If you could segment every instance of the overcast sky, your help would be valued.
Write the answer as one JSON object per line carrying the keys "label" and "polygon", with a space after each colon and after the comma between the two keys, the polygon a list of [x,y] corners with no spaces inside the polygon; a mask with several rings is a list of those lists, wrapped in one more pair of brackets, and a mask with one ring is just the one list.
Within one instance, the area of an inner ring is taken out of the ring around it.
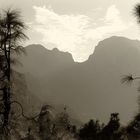
{"label": "overcast sky", "polygon": [[140,39],[140,29],[133,14],[133,10],[135,5],[140,0],[0,0],[0,8],[3,9],[8,8],[8,7],[21,9],[23,17],[25,21],[29,27],[28,31],[28,35],[30,39],[26,44],[34,43],[38,43],[49,49],[57,48],[62,51],[67,51],[71,53],[75,61],[81,62],[87,60],[90,54],[92,54],[98,42],[103,39],[114,35],[124,36],[133,39]]}

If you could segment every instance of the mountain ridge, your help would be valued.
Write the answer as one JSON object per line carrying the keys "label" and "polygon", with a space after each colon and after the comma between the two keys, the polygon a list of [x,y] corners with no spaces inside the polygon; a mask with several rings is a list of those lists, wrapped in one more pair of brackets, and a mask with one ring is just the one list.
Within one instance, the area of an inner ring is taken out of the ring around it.
{"label": "mountain ridge", "polygon": [[[133,74],[140,74],[140,66],[139,62],[140,58],[140,52],[138,47],[140,46],[140,42],[135,40],[131,40],[123,37],[112,37],[104,40],[100,42],[96,47],[94,53],[90,56],[88,60],[82,63],[74,62],[68,54],[64,52],[61,52],[56,49],[54,54],[53,51],[48,50],[44,48],[42,49],[41,54],[36,51],[36,55],[32,50],[34,46],[33,45],[31,50],[24,48],[27,52],[28,56],[24,56],[20,57],[21,63],[23,63],[23,67],[16,70],[25,73],[27,82],[31,91],[43,101],[47,101],[56,104],[66,104],[72,108],[78,115],[79,118],[83,121],[92,118],[98,118],[99,120],[106,121],[110,113],[115,112],[120,112],[120,117],[123,122],[129,121],[133,114],[138,110],[137,99],[137,91],[136,86],[128,87],[121,84],[121,77],[126,74],[132,73]],[[28,76],[26,75],[28,72]],[[127,117],[130,116],[130,118]]]}

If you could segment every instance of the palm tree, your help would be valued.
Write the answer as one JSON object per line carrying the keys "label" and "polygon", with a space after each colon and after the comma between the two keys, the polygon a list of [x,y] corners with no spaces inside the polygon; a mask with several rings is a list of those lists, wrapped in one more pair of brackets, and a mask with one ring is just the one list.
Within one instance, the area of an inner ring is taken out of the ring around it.
{"label": "palm tree", "polygon": [[26,28],[25,24],[24,23],[21,19],[20,12],[16,10],[11,10],[9,9],[5,11],[0,15],[0,57],[4,58],[3,59],[2,63],[0,63],[1,65],[0,69],[1,71],[1,78],[0,76],[1,84],[1,90],[3,91],[3,95],[2,99],[3,103],[3,112],[1,112],[3,116],[3,122],[2,127],[4,131],[6,127],[7,128],[8,128],[9,120],[9,115],[11,108],[11,68],[11,63],[15,61],[12,60],[12,56],[11,54],[16,52],[17,53],[23,52],[23,47],[21,46],[22,42],[22,41],[27,39],[27,37],[24,32]]}

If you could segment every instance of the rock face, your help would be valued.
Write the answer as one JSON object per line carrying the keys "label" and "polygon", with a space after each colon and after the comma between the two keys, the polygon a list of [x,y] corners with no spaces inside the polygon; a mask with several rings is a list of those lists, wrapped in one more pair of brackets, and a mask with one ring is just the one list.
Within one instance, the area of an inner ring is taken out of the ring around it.
{"label": "rock face", "polygon": [[27,82],[28,88],[32,94],[33,94],[43,101],[51,102],[51,103],[64,105],[65,104],[71,107],[71,108],[78,116],[82,121],[84,121],[90,118],[97,118],[103,121],[108,121],[110,113],[115,112],[119,112],[122,122],[124,123],[131,119],[133,115],[138,110],[137,105],[137,85],[127,86],[121,84],[121,79],[123,75],[131,74],[140,75],[140,42],[136,40],[130,40],[126,38],[120,37],[111,37],[100,42],[96,48],[94,53],[90,56],[88,60],[82,63],[77,63],[73,61],[72,57],[69,53],[65,52],[61,52],[57,49],[49,50],[40,45],[31,45],[26,47],[27,55],[19,57],[23,67],[16,67],[17,71],[24,73]]}

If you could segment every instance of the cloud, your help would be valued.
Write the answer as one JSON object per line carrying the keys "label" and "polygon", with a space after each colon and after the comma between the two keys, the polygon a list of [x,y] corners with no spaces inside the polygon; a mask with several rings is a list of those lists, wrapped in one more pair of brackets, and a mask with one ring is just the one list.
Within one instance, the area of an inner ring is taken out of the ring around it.
{"label": "cloud", "polygon": [[[61,15],[57,13],[56,14],[50,6],[50,8],[34,6],[35,14],[35,23],[34,30],[35,30],[42,35],[42,41],[41,39],[42,44],[46,46],[49,49],[53,49],[53,47],[57,47],[59,50],[63,51],[67,51],[71,53],[75,61],[77,61],[81,62],[86,60],[89,56],[94,51],[95,47],[99,41],[105,38],[116,34],[127,29],[132,25],[127,23],[126,23],[121,19],[119,10],[117,9],[115,5],[111,5],[107,10],[105,15],[102,19],[102,25],[97,26],[98,24],[98,19],[96,22],[91,18],[86,15]],[[54,45],[49,45],[52,44]]]}

